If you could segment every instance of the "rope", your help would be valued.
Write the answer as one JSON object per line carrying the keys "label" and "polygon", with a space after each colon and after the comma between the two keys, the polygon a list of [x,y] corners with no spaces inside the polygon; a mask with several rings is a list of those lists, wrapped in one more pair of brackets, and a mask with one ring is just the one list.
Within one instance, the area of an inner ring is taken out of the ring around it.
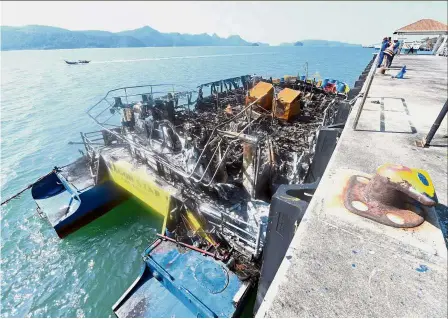
{"label": "rope", "polygon": [[53,170],[37,179],[36,181],[30,184],[18,192],[14,195],[2,202],[0,206],[2,206],[12,200],[19,197],[21,194],[27,190],[32,187],[38,182],[42,180],[44,178],[55,172],[61,170],[59,169],[65,168],[75,163],[73,163],[60,167],[55,167]]}
{"label": "rope", "polygon": [[[218,294],[222,292],[228,287],[229,283],[230,280],[228,271],[221,265],[216,265],[222,270],[224,275],[225,275],[225,282],[224,286],[220,289],[217,289],[221,287],[214,287],[215,282],[211,282],[212,287],[207,286],[209,285],[204,284],[203,280],[198,279],[196,273],[198,270],[198,266],[203,265],[207,260],[203,260],[197,264],[193,272],[193,276],[198,283],[203,287],[207,289],[212,294]],[[201,272],[203,273],[205,277],[205,275],[204,271]],[[217,288],[214,291],[213,288]],[[214,278],[212,277],[212,279],[216,279]]]}
{"label": "rope", "polygon": [[35,183],[30,184],[18,192],[14,195],[2,202],[1,205],[2,206],[12,200],[18,197],[24,192],[33,186],[38,182],[47,176],[53,173],[54,171],[53,169],[52,171],[43,176],[42,176],[34,182]]}

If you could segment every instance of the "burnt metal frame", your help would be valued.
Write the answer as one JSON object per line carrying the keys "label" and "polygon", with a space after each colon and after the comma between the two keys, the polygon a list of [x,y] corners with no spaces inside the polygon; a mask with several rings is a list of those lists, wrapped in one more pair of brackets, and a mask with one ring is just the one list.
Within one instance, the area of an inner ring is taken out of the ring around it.
{"label": "burnt metal frame", "polygon": [[[119,139],[134,147],[147,156],[148,156],[161,163],[181,176],[185,178],[191,179],[195,182],[199,182],[207,186],[211,186],[216,175],[227,155],[231,147],[235,144],[246,129],[250,127],[254,120],[249,122],[249,124],[241,131],[234,136],[234,140],[230,142],[223,155],[209,183],[202,182],[213,158],[216,153],[216,148],[213,153],[214,154],[202,176],[198,179],[194,177],[195,172],[211,141],[212,141],[217,134],[222,142],[223,134],[220,134],[219,129],[220,128],[237,118],[245,115],[247,110],[251,110],[254,106],[258,107],[257,103],[261,98],[261,97],[254,101],[230,119],[218,125],[214,128],[191,173],[187,173],[181,168],[175,166],[155,152],[154,150],[148,150],[144,147],[136,143],[130,139],[109,129],[106,125],[116,127],[118,126],[106,123],[110,118],[110,116],[106,121],[100,122],[97,117],[113,106],[107,99],[112,92],[116,92],[123,89],[126,95],[117,97],[126,97],[126,101],[129,96],[139,96],[142,94],[128,95],[126,90],[133,88],[137,88],[150,87],[151,91],[149,94],[163,93],[165,92],[153,92],[153,87],[161,87],[169,85],[173,87],[173,94],[174,92],[174,85],[166,84],[161,84],[157,85],[144,85],[118,88],[108,91],[105,97],[104,97],[94,105],[87,109],[86,113],[102,128]],[[104,101],[108,102],[108,107],[96,115],[91,114],[91,111],[99,106]]]}
{"label": "burnt metal frame", "polygon": [[[260,255],[262,246],[261,245],[261,239],[263,223],[259,223],[256,234],[252,234],[245,230],[235,225],[236,223],[243,224],[247,226],[252,227],[252,225],[242,220],[233,217],[229,214],[222,211],[220,211],[221,216],[221,223],[216,223],[212,221],[207,221],[211,224],[215,226],[219,227],[224,234],[224,227],[228,229],[232,234],[240,240],[246,243],[247,245],[242,246],[244,249],[253,254],[254,258],[258,258]],[[242,237],[236,233],[236,231],[231,229],[231,228],[235,229],[249,236],[252,240]],[[233,224],[225,219],[230,219],[234,224]]]}
{"label": "burnt metal frame", "polygon": [[[120,88],[108,92],[105,97],[87,111],[88,115],[99,125],[105,130],[119,139],[123,140],[148,156],[165,165],[185,178],[190,178],[197,182],[201,183],[208,187],[211,186],[222,164],[230,150],[240,139],[245,139],[245,136],[241,136],[246,130],[250,128],[252,124],[260,118],[251,118],[248,124],[239,132],[231,136],[219,129],[237,118],[244,116],[248,117],[248,113],[250,114],[254,107],[260,108],[256,103],[261,99],[261,97],[254,101],[228,120],[215,127],[208,140],[191,173],[190,174],[172,165],[152,150],[147,150],[142,146],[122,135],[117,133],[106,127],[107,123],[98,121],[97,117],[103,113],[109,108],[114,107],[106,100],[109,94],[121,89],[125,90],[127,88]],[[227,228],[230,232],[248,245],[242,246],[257,258],[261,252],[261,242],[262,224],[259,225],[256,234],[252,234],[238,227],[234,223],[241,223],[249,225],[245,222],[240,220],[236,220],[226,213],[221,212],[221,225],[217,224],[215,225]],[[195,178],[194,175],[205,152],[216,135],[220,138],[214,150],[210,160],[206,166],[204,172],[200,178]],[[215,156],[222,143],[224,137],[232,139],[223,154],[221,159],[216,168],[209,182],[205,183],[204,179]],[[89,156],[98,150],[98,147],[94,148],[91,144],[97,145],[94,142],[98,140],[97,135],[103,131],[96,131],[87,133],[81,135]],[[89,112],[99,105],[103,101],[107,101],[109,105],[106,109],[101,111],[101,113],[95,116]],[[250,236],[251,239],[244,238],[235,233],[235,228]],[[141,95],[137,93],[135,96]],[[100,145],[99,149],[103,148]]]}
{"label": "burnt metal frame", "polygon": [[[156,85],[144,85],[124,87],[119,88],[108,91],[106,95],[99,102],[87,109],[87,115],[91,118],[101,127],[120,140],[139,151],[146,156],[165,166],[183,177],[203,184],[208,187],[212,185],[213,181],[217,174],[231,147],[239,140],[246,140],[244,130],[249,130],[251,126],[257,119],[251,119],[250,116],[254,107],[262,108],[256,104],[263,97],[260,97],[252,102],[238,113],[229,119],[216,126],[211,133],[210,136],[197,160],[191,173],[186,172],[183,168],[171,163],[165,158],[151,147],[148,149],[128,137],[114,131],[106,126],[121,127],[119,126],[106,123],[111,117],[104,121],[99,121],[98,117],[108,109],[115,107],[106,99],[114,92],[124,90],[125,96],[118,95],[113,97],[125,97],[128,105],[129,105],[128,97],[137,96],[141,96],[143,93],[129,95],[128,92],[129,89],[150,87],[150,93],[144,94],[161,94],[166,92],[154,92],[153,88],[159,88],[168,87],[172,89],[168,92],[176,95],[180,92],[175,93],[173,84],[158,84]],[[224,137],[231,139],[231,140],[216,168],[209,182],[205,182],[204,178],[209,168]],[[249,124],[240,131],[232,136],[224,133],[221,128],[232,121],[241,116],[246,116],[249,120]],[[202,175],[198,179],[194,175],[199,165],[210,144],[217,135],[220,139],[216,149],[210,150],[213,154]],[[104,100],[108,104],[107,108],[103,109],[99,114],[93,115],[91,111],[98,107]],[[334,104],[334,99],[324,112],[328,115],[329,110]],[[83,137],[83,141],[89,144],[93,142]],[[196,91],[188,91],[179,93],[186,93],[187,95]],[[188,100],[188,109],[190,109],[191,97]],[[321,125],[325,127],[325,117]],[[364,94],[363,101],[365,101],[366,94]],[[360,113],[362,108],[357,111]]]}

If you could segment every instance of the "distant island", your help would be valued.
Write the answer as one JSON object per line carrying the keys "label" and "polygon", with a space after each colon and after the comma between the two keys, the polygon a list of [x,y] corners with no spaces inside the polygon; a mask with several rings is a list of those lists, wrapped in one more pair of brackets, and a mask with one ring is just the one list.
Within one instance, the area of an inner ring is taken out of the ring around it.
{"label": "distant island", "polygon": [[[194,46],[269,46],[269,44],[258,42],[252,43],[247,41],[236,35],[232,35],[226,38],[219,37],[217,34],[210,35],[205,33],[199,34],[163,33],[147,26],[138,29],[113,33],[112,32],[92,30],[82,31],[73,31],[56,27],[36,25],[31,25],[22,27],[0,26],[1,34],[1,50],[39,50],[62,49],[95,48],[114,48],[137,47],[171,47]],[[351,44],[337,41],[317,40],[303,40],[295,42],[279,44],[282,46],[302,46],[349,47],[362,46],[357,44]]]}
{"label": "distant island", "polygon": [[243,39],[237,35],[233,35],[226,38],[222,38],[215,34],[209,35],[205,33],[201,34],[162,33],[148,26],[133,30],[119,32],[115,33],[104,31],[97,31],[93,30],[83,31],[73,31],[61,28],[37,25],[31,25],[22,27],[1,26],[1,50],[29,50],[92,48],[113,48],[136,47],[167,47],[192,46],[264,46],[269,44],[259,43],[251,43]]}
{"label": "distant island", "polygon": [[280,46],[300,46],[313,47],[311,46],[318,47],[323,47],[321,46],[328,47],[361,47],[361,44],[354,44],[336,41],[320,40],[300,40],[300,41],[289,43],[281,43]]}

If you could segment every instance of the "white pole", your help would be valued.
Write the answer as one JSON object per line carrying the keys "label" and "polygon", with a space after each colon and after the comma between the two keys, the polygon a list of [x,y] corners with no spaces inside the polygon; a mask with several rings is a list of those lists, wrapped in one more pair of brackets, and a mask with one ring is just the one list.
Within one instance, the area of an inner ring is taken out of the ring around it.
{"label": "white pole", "polygon": [[444,37],[443,35],[443,40],[441,44],[436,52],[436,55],[442,55],[444,50],[447,46],[448,37],[446,34]]}
{"label": "white pole", "polygon": [[440,46],[441,42],[442,44],[443,35],[439,35],[439,36],[435,45],[434,46],[432,53],[434,55],[435,55],[437,51]]}

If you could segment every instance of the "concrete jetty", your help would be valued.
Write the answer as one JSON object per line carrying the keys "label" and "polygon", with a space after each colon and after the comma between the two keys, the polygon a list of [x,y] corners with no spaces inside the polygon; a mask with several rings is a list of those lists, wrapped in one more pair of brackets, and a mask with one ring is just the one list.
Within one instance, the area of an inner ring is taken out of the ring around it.
{"label": "concrete jetty", "polygon": [[[443,121],[429,148],[423,148],[416,145],[416,141],[420,141],[426,136],[447,98],[448,61],[446,57],[415,55],[398,55],[385,75],[375,74],[356,128],[352,127],[362,98],[358,98],[320,184],[300,224],[281,265],[255,317],[447,317],[447,263],[446,228],[448,219],[447,206],[447,117]],[[421,226],[406,229],[390,227],[351,213],[338,204],[347,176],[356,173],[374,174],[377,167],[386,163],[393,163],[426,170],[434,183],[439,201],[437,208],[433,209]],[[405,64],[408,69],[404,79],[395,79],[390,75],[396,75]]]}

